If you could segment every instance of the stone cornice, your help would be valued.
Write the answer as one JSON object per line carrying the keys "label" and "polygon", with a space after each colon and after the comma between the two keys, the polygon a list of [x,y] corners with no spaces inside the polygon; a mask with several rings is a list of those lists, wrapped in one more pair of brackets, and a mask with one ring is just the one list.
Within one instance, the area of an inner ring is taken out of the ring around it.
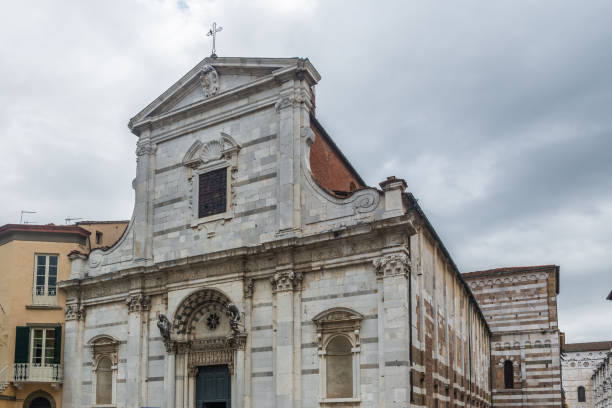
{"label": "stone cornice", "polygon": [[[414,231],[405,217],[395,218],[347,228],[340,240],[332,231],[302,238],[287,238],[249,248],[240,248],[171,261],[149,266],[144,265],[137,267],[81,279],[74,279],[60,282],[59,286],[81,300],[85,305],[111,302],[124,301],[129,294],[137,291],[150,296],[161,293],[172,287],[184,287],[188,281],[205,280],[209,283],[217,283],[221,281],[241,280],[246,278],[257,279],[270,279],[280,272],[277,262],[290,250],[294,252],[290,270],[301,274],[309,271],[348,265],[370,263],[384,245],[381,239],[389,234],[409,235]],[[342,248],[342,241],[353,240],[354,254],[347,254]],[[312,251],[317,252],[318,260],[312,261]],[[385,234],[380,234],[381,229],[387,230]]]}
{"label": "stone cornice", "polygon": [[[165,103],[173,100],[172,96],[180,91],[181,87],[187,86],[196,79],[202,66],[201,62],[194,69],[131,120],[129,126],[133,133],[139,135],[141,128],[157,128],[167,119],[174,121],[184,116],[190,116],[210,109],[228,102],[232,102],[246,94],[276,87],[281,83],[293,79],[306,79],[310,85],[317,83],[320,77],[308,60],[299,60],[292,62],[292,66],[282,67],[263,77],[243,85],[217,94],[200,101],[195,102],[184,107],[166,112],[153,116],[148,116]],[[223,65],[213,61],[212,66],[223,69]],[[252,108],[262,109],[255,104]],[[224,118],[219,120],[228,120]],[[276,103],[275,99],[272,104]]]}

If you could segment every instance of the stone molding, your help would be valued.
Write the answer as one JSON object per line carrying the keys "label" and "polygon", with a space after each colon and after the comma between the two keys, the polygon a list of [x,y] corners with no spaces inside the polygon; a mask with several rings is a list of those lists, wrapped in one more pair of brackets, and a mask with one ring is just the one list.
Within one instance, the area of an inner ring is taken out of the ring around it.
{"label": "stone molding", "polygon": [[214,139],[204,143],[198,140],[195,141],[187,151],[182,161],[183,165],[190,168],[195,169],[212,162],[224,160],[229,161],[228,165],[236,166],[236,156],[241,147],[231,136],[221,131],[221,135],[218,139]]}
{"label": "stone molding", "polygon": [[65,308],[65,321],[80,320],[84,320],[86,315],[86,310],[84,305],[78,304],[68,304]]}
{"label": "stone molding", "polygon": [[125,302],[128,307],[128,313],[141,312],[150,310],[151,305],[151,301],[150,296],[141,293],[133,294],[129,295],[125,300]]}
{"label": "stone molding", "polygon": [[488,279],[471,280],[468,276],[466,278],[470,287],[474,288],[494,285],[498,285],[504,283],[513,283],[524,282],[542,279],[547,279],[547,273],[533,273],[531,274],[523,274],[506,277],[502,278]]}
{"label": "stone molding", "polygon": [[271,283],[273,292],[292,291],[301,289],[301,285],[303,278],[302,272],[288,271],[284,271],[280,272],[276,272],[274,276],[269,279]]}
{"label": "stone molding", "polygon": [[376,274],[379,279],[394,276],[407,276],[410,270],[410,259],[405,253],[394,253],[378,258],[373,261],[373,264],[376,270]]}
{"label": "stone molding", "polygon": [[318,344],[319,350],[323,350],[330,338],[338,334],[343,334],[349,337],[351,342],[354,347],[359,347],[360,343],[360,324],[364,317],[363,315],[350,309],[342,307],[331,308],[320,313],[312,319],[316,328]]}

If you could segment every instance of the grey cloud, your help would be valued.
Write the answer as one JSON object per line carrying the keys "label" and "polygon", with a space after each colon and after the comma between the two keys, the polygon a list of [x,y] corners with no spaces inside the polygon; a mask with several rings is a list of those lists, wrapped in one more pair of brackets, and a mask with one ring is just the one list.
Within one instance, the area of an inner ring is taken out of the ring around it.
{"label": "grey cloud", "polygon": [[[431,2],[223,1],[166,1],[150,2],[40,2],[35,9],[17,1],[4,8],[11,17],[0,29],[0,163],[2,200],[0,223],[15,222],[21,209],[38,209],[34,221],[62,223],[67,215],[96,219],[130,218],[133,202],[131,183],[135,169],[135,137],[125,128],[128,120],[210,52],[206,28],[214,20],[225,28],[219,37],[218,50],[221,55],[308,56],[323,76],[317,90],[317,115],[366,181],[374,185],[390,174],[405,178],[463,271],[515,264],[560,263],[561,267],[560,323],[567,328],[568,341],[602,340],[609,335],[612,312],[597,291],[601,287],[612,288],[609,267],[612,223],[612,118],[608,112],[612,102],[612,55],[608,52],[612,31],[608,20],[612,10],[610,2],[504,1],[489,2],[473,1],[440,5]],[[599,324],[580,317],[588,311]]]}

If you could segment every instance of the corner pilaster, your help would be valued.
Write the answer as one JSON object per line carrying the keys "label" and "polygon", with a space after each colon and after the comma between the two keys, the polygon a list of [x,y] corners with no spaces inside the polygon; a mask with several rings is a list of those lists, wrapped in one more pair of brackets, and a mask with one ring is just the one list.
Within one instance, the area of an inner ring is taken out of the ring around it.
{"label": "corner pilaster", "polygon": [[301,273],[286,268],[278,269],[271,281],[273,291],[275,298],[276,331],[275,344],[275,391],[276,407],[292,408],[296,406],[295,395],[296,385],[299,381],[299,368],[296,363],[295,352],[300,349],[300,344],[296,344],[296,329],[294,291],[300,291],[303,277]]}
{"label": "corner pilaster", "polygon": [[[379,347],[384,348],[379,355],[383,360],[380,365],[384,372],[384,381],[380,388],[381,398],[380,405],[386,408],[401,408],[410,406],[410,375],[411,365],[409,349],[409,339],[410,333],[408,309],[410,292],[408,281],[410,273],[410,259],[406,250],[402,249],[396,252],[390,253],[374,260],[373,263],[382,293],[382,311],[379,311],[379,320],[381,315],[383,324],[379,329]],[[380,339],[381,333],[383,341],[381,345]]]}

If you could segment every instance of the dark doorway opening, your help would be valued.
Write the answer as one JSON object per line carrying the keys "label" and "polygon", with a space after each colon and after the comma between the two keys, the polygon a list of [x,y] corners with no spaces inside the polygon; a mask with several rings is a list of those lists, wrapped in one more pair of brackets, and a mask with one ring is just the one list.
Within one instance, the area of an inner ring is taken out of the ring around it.
{"label": "dark doorway opening", "polygon": [[217,365],[215,366],[204,366],[198,368],[198,374],[196,380],[196,408],[231,408],[231,379],[227,365]]}
{"label": "dark doorway opening", "polygon": [[32,408],[51,408],[51,403],[46,398],[42,397],[37,397],[31,402],[29,407]]}

